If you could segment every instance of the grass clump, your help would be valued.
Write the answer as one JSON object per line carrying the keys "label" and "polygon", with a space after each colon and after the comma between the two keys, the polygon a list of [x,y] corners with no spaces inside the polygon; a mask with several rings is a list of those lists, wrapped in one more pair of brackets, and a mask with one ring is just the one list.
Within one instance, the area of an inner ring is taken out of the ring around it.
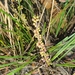
{"label": "grass clump", "polygon": [[[46,67],[51,69],[51,66],[65,66],[62,68],[67,67],[75,67],[75,61],[74,59],[67,62],[64,61],[63,58],[67,57],[67,54],[72,51],[73,52],[74,47],[75,49],[75,32],[74,28],[75,23],[74,18],[75,20],[75,15],[74,11],[75,7],[75,1],[73,0],[69,1],[67,0],[64,2],[59,2],[56,0],[52,0],[48,8],[48,2],[42,2],[42,0],[36,1],[38,0],[7,0],[3,1],[1,0],[0,3],[0,68],[1,74],[10,75],[27,75],[27,74],[32,75],[32,74],[34,75],[38,73],[41,75],[42,74],[40,70],[40,68]],[[29,71],[28,67],[32,68]],[[23,70],[27,70],[27,72],[25,71]],[[50,73],[51,72],[47,73],[50,74]],[[63,61],[65,62],[62,62]]]}

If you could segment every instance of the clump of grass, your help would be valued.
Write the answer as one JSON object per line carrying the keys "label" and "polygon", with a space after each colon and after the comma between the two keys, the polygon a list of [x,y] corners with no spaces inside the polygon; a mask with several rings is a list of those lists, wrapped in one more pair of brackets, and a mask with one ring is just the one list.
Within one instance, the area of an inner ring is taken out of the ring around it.
{"label": "clump of grass", "polygon": [[[68,54],[75,46],[75,33],[74,33],[71,35],[67,36],[62,40],[59,38],[58,37],[58,35],[62,35],[60,34],[66,32],[69,27],[68,25],[70,20],[71,20],[74,15],[74,1],[72,0],[69,2],[65,2],[62,7],[59,8],[57,4],[55,7],[54,2],[52,2],[52,6],[49,12],[46,8],[42,6],[43,9],[38,9],[38,7],[36,6],[40,5],[39,7],[41,6],[40,2],[35,1],[33,2],[30,0],[23,0],[11,1],[5,0],[4,2],[0,1],[0,35],[0,60],[1,66],[0,64],[0,69],[4,70],[8,69],[8,71],[7,75],[17,74],[18,72],[22,70],[22,68],[26,67],[26,66],[31,64],[31,63],[36,61],[36,58],[39,61],[37,58],[39,57],[39,54],[37,53],[33,53],[37,51],[37,46],[39,49],[39,51],[38,51],[40,54],[43,59],[44,57],[44,59],[48,66],[53,65],[54,65],[55,60],[57,62],[56,65],[57,66],[75,67],[75,65],[73,64],[71,64],[75,62],[75,60],[69,61],[72,63],[69,63],[59,64],[60,60]],[[57,44],[53,43],[56,45],[51,45],[52,42],[51,38],[49,40],[49,36],[57,39],[57,38],[61,40]],[[37,15],[41,17],[37,17],[37,16],[33,18],[34,15],[36,15],[35,11],[37,8],[38,13]],[[57,10],[57,13],[54,17],[54,10]],[[61,28],[64,31],[62,32],[61,33]],[[70,19],[68,19],[68,16],[70,16]],[[35,38],[37,38],[36,42],[35,39]],[[35,5],[36,7],[36,8],[34,7]],[[49,45],[46,44],[49,43]],[[53,35],[54,37],[51,36]],[[10,2],[10,6],[9,4]],[[46,13],[46,17],[45,15]],[[33,24],[32,22],[33,20]],[[3,4],[4,3],[6,4]],[[70,14],[71,13],[73,14]],[[41,61],[41,58],[40,59]]]}
{"label": "clump of grass", "polygon": [[[0,60],[1,58],[0,64],[1,62],[0,68],[6,69],[5,68],[5,67],[9,68],[7,69],[12,68],[9,70],[10,73],[6,74],[9,75],[11,75],[17,72],[27,65],[29,64],[34,60],[35,56],[30,57],[30,54],[26,53],[25,51],[26,47],[30,42],[32,37],[31,36],[30,32],[28,28],[29,28],[26,17],[25,18],[25,14],[22,13],[22,9],[19,9],[19,8],[21,5],[19,3],[21,2],[18,2],[18,8],[16,8],[15,11],[13,9],[15,8],[13,5],[12,12],[15,14],[11,14],[11,12],[9,10],[8,1],[6,0],[5,3],[7,5],[6,7],[2,4],[4,3],[0,3],[2,7],[0,7],[0,14],[2,17],[0,19],[0,31],[1,29],[0,38],[1,36],[0,41]],[[35,45],[34,42],[32,46],[30,49],[31,50],[33,50]],[[11,69],[15,69],[13,71],[10,72]],[[24,56],[24,54],[29,54],[26,56]],[[24,62],[27,61],[29,62]],[[29,60],[31,61],[28,61]],[[14,68],[13,67],[14,65]]]}

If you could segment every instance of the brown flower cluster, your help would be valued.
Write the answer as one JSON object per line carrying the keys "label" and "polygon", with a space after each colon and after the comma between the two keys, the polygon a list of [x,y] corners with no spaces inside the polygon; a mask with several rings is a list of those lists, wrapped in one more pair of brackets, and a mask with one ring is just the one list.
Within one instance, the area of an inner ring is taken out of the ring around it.
{"label": "brown flower cluster", "polygon": [[47,51],[45,46],[43,42],[42,41],[42,37],[40,33],[40,28],[38,24],[39,20],[39,16],[33,16],[33,19],[32,19],[34,27],[35,27],[35,30],[33,31],[34,33],[34,37],[37,38],[38,42],[37,41],[36,45],[40,50],[40,54],[43,59],[44,57],[44,61],[48,64],[46,65],[50,65],[50,59],[48,53],[45,51]]}

